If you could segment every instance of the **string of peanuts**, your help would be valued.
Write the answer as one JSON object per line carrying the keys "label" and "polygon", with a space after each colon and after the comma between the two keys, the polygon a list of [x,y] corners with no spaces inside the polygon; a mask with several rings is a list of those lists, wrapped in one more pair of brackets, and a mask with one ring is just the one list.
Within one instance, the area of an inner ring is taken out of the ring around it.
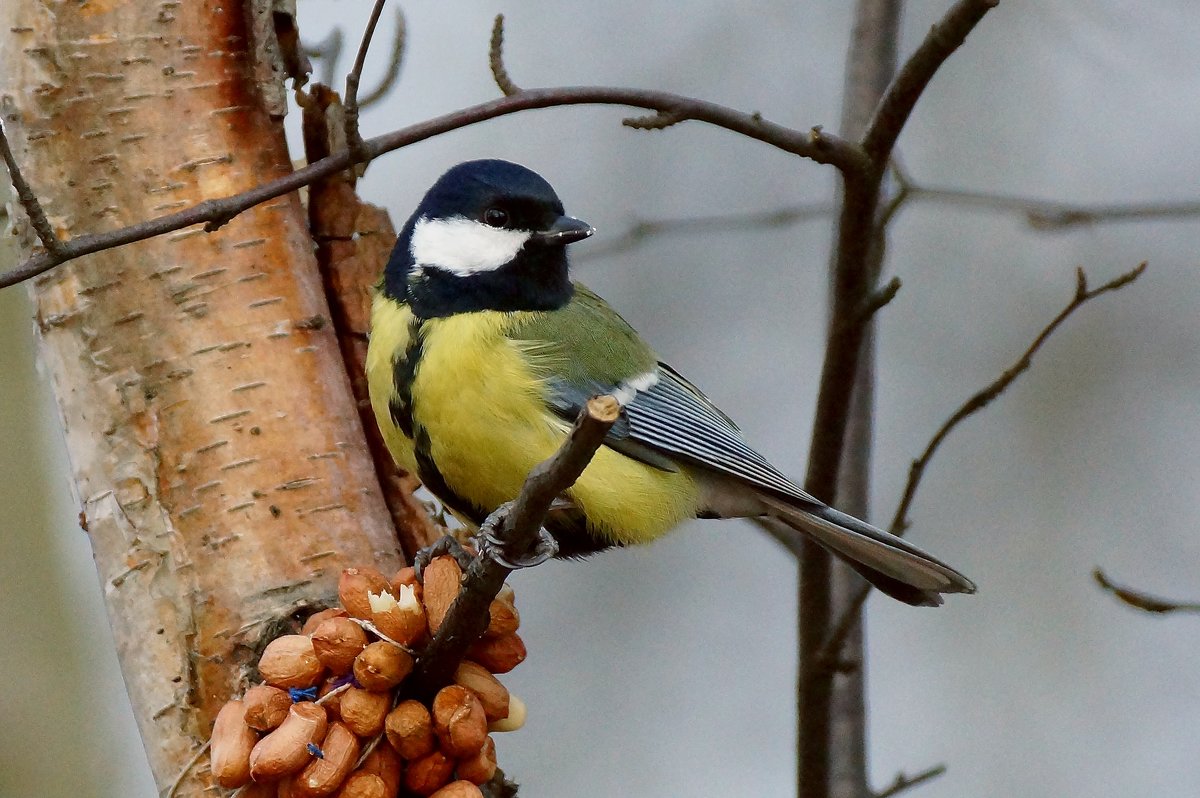
{"label": "string of peanuts", "polygon": [[439,798],[483,798],[480,786],[491,782],[497,773],[496,752],[491,733],[518,730],[524,723],[525,707],[495,676],[514,669],[526,656],[511,588],[506,584],[489,608],[489,624],[482,638],[473,643],[454,675],[454,682],[438,691],[428,703],[402,696],[404,682],[415,666],[414,653],[436,632],[460,589],[462,571],[454,558],[442,555],[425,566],[420,582],[413,567],[402,568],[391,581],[373,567],[348,568],[341,574],[338,591],[340,605],[309,616],[300,632],[275,638],[264,649],[257,665],[262,682],[247,689],[242,697],[228,701],[218,713],[210,741],[211,775],[219,786],[236,790],[236,798],[395,798],[403,794]]}

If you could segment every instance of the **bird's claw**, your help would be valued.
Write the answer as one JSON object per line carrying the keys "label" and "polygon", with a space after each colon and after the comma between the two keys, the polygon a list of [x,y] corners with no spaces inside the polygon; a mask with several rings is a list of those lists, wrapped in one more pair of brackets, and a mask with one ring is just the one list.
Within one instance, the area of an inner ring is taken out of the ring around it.
{"label": "bird's claw", "polygon": [[452,556],[462,570],[466,570],[472,561],[472,557],[457,539],[450,535],[444,535],[432,544],[417,551],[413,559],[413,564],[418,580],[423,580],[423,569],[434,559],[440,556],[447,555]]}
{"label": "bird's claw", "polygon": [[510,512],[512,502],[501,506],[484,521],[475,537],[481,553],[491,557],[494,561],[510,570],[517,570],[536,566],[556,556],[559,550],[557,542],[545,528],[539,528],[537,544],[529,551],[516,553],[509,551],[509,544],[498,536],[497,532]]}

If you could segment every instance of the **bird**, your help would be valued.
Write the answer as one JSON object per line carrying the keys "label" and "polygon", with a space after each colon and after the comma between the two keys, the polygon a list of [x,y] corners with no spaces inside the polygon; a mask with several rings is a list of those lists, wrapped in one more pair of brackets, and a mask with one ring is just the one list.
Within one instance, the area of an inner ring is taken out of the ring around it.
{"label": "bird", "polygon": [[960,572],[904,540],[833,508],[805,492],[747,443],[737,425],[685,377],[665,363],[619,314],[595,293],[571,278],[566,248],[593,235],[592,226],[567,214],[554,188],[534,170],[508,161],[484,158],[450,167],[429,189],[403,227],[373,294],[366,372],[372,409],[390,454],[400,468],[415,475],[456,517],[477,528],[496,509],[516,498],[531,469],[559,449],[581,409],[594,395],[614,396],[621,414],[587,468],[546,518],[545,527],[560,558],[580,558],[613,547],[652,542],[690,518],[770,517],[821,545],[886,594],[911,605],[941,605],[943,593],[974,593],[976,585]]}

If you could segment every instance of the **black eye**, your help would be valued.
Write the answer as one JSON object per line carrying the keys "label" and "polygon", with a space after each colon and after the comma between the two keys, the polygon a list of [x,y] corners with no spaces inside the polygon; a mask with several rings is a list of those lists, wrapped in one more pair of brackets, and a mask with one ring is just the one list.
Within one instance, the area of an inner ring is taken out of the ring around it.
{"label": "black eye", "polygon": [[509,214],[501,208],[492,207],[486,210],[483,215],[483,219],[484,223],[490,226],[500,228],[505,227],[509,221]]}

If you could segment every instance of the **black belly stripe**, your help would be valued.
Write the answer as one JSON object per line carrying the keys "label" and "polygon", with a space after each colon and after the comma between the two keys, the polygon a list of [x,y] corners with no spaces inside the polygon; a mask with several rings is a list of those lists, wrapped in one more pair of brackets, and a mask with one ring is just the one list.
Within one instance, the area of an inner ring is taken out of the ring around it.
{"label": "black belly stripe", "polygon": [[416,370],[423,353],[425,341],[424,319],[414,316],[410,322],[408,343],[402,355],[393,362],[394,395],[389,401],[389,410],[392,420],[408,439],[414,437],[412,406],[412,391]]}
{"label": "black belly stripe", "polygon": [[481,524],[488,513],[461,496],[448,485],[433,459],[430,452],[431,446],[428,434],[424,427],[416,425],[414,441],[414,452],[417,465],[417,475],[423,485],[445,505],[459,515],[477,525]]}
{"label": "black belly stripe", "polygon": [[414,316],[409,325],[409,341],[403,355],[395,361],[394,370],[395,394],[389,402],[389,411],[393,421],[413,443],[418,478],[447,508],[479,525],[488,513],[460,496],[448,485],[433,459],[428,431],[415,418],[413,389],[416,373],[426,346],[429,320]]}

